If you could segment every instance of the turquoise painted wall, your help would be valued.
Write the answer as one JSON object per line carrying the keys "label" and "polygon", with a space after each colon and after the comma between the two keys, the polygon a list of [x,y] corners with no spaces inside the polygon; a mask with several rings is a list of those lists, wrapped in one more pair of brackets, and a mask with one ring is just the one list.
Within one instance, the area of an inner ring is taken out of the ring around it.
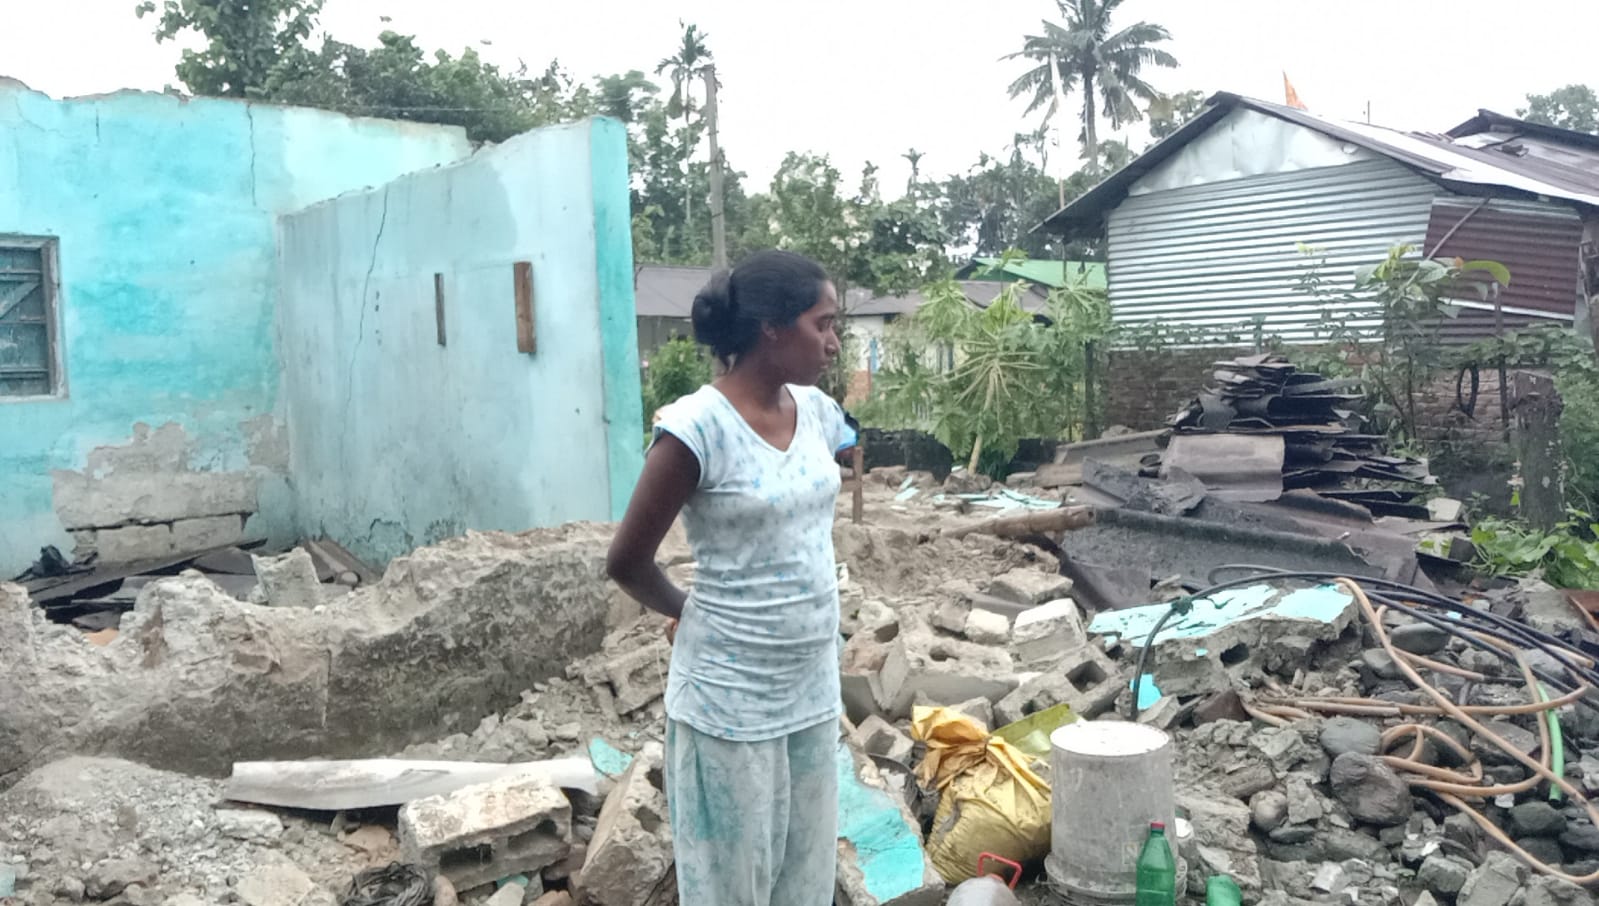
{"label": "turquoise painted wall", "polygon": [[64,398],[0,402],[0,579],[23,569],[44,543],[72,546],[52,505],[52,471],[83,469],[91,449],[128,443],[136,424],[179,424],[187,436],[186,467],[197,470],[255,471],[261,478],[262,516],[251,523],[252,533],[280,536],[291,528],[290,497],[281,464],[253,460],[251,428],[280,425],[279,366],[273,313],[279,289],[275,265],[276,216],[351,190],[381,184],[401,174],[464,158],[471,149],[460,129],[351,118],[317,111],[129,92],[60,101],[0,79],[0,232],[60,237],[60,321],[67,391]]}
{"label": "turquoise painted wall", "polygon": [[[530,132],[452,166],[415,174],[287,216],[281,221],[281,333],[298,528],[305,534],[329,536],[375,563],[467,529],[520,530],[578,520],[605,521],[620,515],[642,464],[640,402],[628,208],[625,133],[617,122],[599,119]],[[537,353],[518,352],[513,271],[514,261],[532,262]],[[435,275],[442,275],[446,343],[438,344]]]}

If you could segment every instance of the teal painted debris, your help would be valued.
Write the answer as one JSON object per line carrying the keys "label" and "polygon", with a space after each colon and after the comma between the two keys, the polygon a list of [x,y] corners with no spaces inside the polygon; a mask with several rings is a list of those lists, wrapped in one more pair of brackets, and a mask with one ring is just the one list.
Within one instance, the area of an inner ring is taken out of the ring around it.
{"label": "teal painted debris", "polygon": [[1226,627],[1248,621],[1266,619],[1297,620],[1332,625],[1345,621],[1354,603],[1353,598],[1339,587],[1329,585],[1292,590],[1281,589],[1267,584],[1223,591],[1211,597],[1195,600],[1188,614],[1167,622],[1156,639],[1147,637],[1171,606],[1164,603],[1097,614],[1089,627],[1090,634],[1114,637],[1140,647],[1183,639],[1204,639]]}
{"label": "teal painted debris", "polygon": [[[868,761],[860,768],[848,744],[841,743],[836,751],[839,787],[839,838],[850,845],[840,847],[841,874],[859,874],[861,885],[876,903],[887,904],[927,889],[930,883],[940,889],[944,886],[927,860],[923,847],[919,827],[914,826],[899,799],[887,789],[876,787],[863,781],[857,770],[875,771]],[[845,870],[846,848],[853,851],[852,865]]]}
{"label": "teal painted debris", "polygon": [[601,774],[614,778],[619,777],[627,771],[633,760],[633,756],[621,751],[600,737],[590,741],[589,753],[594,769]]}

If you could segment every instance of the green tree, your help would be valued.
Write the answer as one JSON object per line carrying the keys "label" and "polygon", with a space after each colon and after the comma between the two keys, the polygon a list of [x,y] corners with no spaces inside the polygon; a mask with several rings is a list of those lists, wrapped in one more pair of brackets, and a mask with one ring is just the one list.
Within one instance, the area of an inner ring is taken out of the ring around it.
{"label": "green tree", "polygon": [[1531,122],[1587,133],[1599,133],[1599,98],[1593,88],[1583,84],[1571,84],[1544,95],[1527,94],[1528,106],[1517,110],[1517,115]]}
{"label": "green tree", "polygon": [[1158,141],[1171,135],[1195,116],[1204,108],[1207,97],[1203,91],[1190,90],[1171,95],[1163,94],[1151,101],[1148,110],[1151,137]]}
{"label": "green tree", "polygon": [[1104,115],[1113,129],[1142,118],[1139,101],[1148,104],[1160,94],[1139,76],[1145,66],[1175,68],[1178,62],[1171,54],[1157,46],[1171,39],[1165,27],[1141,21],[1113,33],[1111,19],[1124,0],[1056,0],[1064,24],[1043,21],[1043,34],[1026,36],[1022,50],[1007,57],[1030,60],[1036,65],[1015,80],[1008,89],[1012,98],[1029,96],[1028,114],[1046,107],[1046,120],[1054,113],[1055,89],[1051,76],[1059,80],[1062,94],[1082,91],[1082,132],[1083,158],[1094,163],[1099,160],[1098,114]]}
{"label": "green tree", "polygon": [[201,50],[184,49],[176,72],[191,94],[203,96],[253,97],[266,84],[277,65],[303,49],[303,44],[314,28],[324,0],[163,0],[159,7],[154,0],[147,0],[134,7],[139,18],[159,12],[154,36],[161,43],[194,32],[204,39],[205,45]]}
{"label": "green tree", "polygon": [[[691,152],[699,144],[693,116],[696,109],[693,94],[694,85],[703,77],[706,67],[713,63],[713,55],[706,43],[707,34],[698,30],[697,25],[680,23],[683,29],[679,47],[673,55],[661,60],[656,69],[656,75],[668,74],[674,88],[667,109],[668,116],[681,116],[683,123],[683,144]],[[684,216],[686,227],[692,229],[693,219],[693,176],[688,171],[688,159],[684,159],[685,171],[683,183],[685,194]]]}

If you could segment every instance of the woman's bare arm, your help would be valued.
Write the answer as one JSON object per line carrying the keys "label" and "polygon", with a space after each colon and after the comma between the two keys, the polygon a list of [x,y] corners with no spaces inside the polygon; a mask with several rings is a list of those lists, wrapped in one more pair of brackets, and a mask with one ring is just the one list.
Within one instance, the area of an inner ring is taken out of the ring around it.
{"label": "woman's bare arm", "polygon": [[687,594],[673,584],[656,562],[659,546],[698,484],[700,475],[700,464],[687,446],[671,434],[662,434],[649,450],[641,477],[608,552],[607,573],[630,596],[646,607],[675,620],[681,617]]}

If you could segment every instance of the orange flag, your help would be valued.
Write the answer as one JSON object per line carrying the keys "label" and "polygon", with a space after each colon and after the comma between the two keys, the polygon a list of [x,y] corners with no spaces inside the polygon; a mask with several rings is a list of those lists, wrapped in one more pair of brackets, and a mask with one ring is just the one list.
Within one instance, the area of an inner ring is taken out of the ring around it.
{"label": "orange flag", "polygon": [[1285,71],[1283,74],[1283,80],[1285,96],[1285,104],[1290,107],[1302,110],[1307,109],[1298,97],[1297,93],[1288,78]]}

